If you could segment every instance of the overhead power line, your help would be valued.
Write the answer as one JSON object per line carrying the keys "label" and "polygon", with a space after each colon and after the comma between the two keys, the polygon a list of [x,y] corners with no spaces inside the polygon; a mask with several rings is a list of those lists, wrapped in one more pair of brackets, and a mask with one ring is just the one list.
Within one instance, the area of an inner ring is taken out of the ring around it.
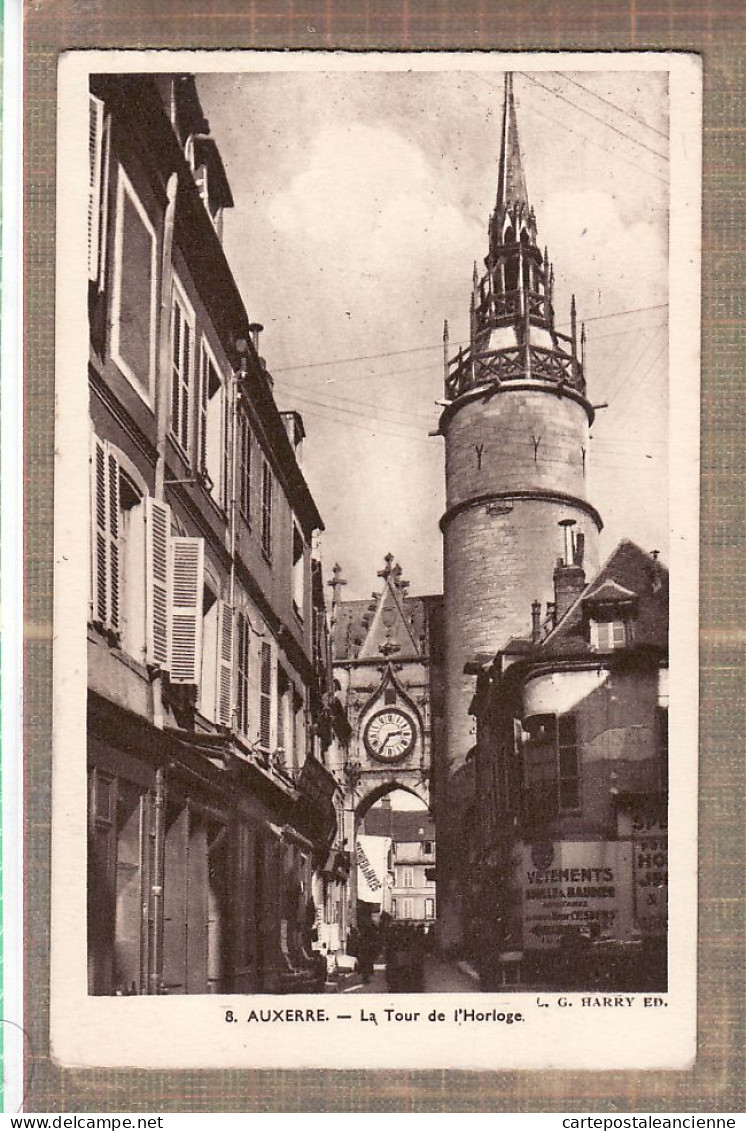
{"label": "overhead power line", "polygon": [[[443,344],[442,340],[437,343],[370,355],[356,355],[345,357],[328,359],[279,367],[273,367],[271,373],[277,374],[300,370],[310,369],[387,358],[438,349],[442,350]],[[649,306],[591,316],[581,320],[587,323],[668,308],[668,302]],[[469,345],[468,339],[458,341],[452,340],[448,343],[450,348]],[[556,325],[560,327],[570,324],[562,322]]]}
{"label": "overhead power line", "polygon": [[[536,116],[541,118],[543,122],[549,122],[561,128],[601,150],[605,155],[633,167],[647,177],[655,180],[664,185],[668,184],[667,179],[654,172],[645,168],[636,161],[615,149],[611,151],[605,146],[589,135],[574,128],[565,121],[553,117],[545,111],[538,112],[529,101],[526,108]],[[480,75],[475,75],[479,79],[496,92],[499,88]]]}
{"label": "overhead power line", "polygon": [[576,80],[570,75],[564,72],[555,72],[567,81],[573,84],[580,89],[593,96],[637,123],[654,132],[668,141],[668,135],[663,131],[654,126],[600,94]]}
{"label": "overhead power line", "polygon": [[523,76],[535,85],[548,92],[557,98],[583,113],[595,121],[603,125],[625,139],[643,148],[661,160],[668,162],[668,156],[657,151],[650,146],[625,131],[620,129],[610,122],[594,114],[589,110],[568,98],[560,92],[537,80],[532,74],[525,72],[520,72]]}

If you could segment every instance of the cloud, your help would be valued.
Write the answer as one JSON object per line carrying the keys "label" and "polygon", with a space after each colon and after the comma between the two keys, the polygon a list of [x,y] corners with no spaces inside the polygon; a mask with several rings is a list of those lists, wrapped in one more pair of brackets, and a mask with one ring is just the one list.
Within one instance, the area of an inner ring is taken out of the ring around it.
{"label": "cloud", "polygon": [[448,200],[436,173],[420,148],[390,128],[353,123],[322,126],[309,147],[306,160],[287,188],[268,202],[268,218],[274,229],[285,238],[302,241],[310,256],[321,256],[344,262],[361,271],[411,274],[413,258],[443,257],[461,250],[474,239],[471,224],[452,200]]}
{"label": "cloud", "polygon": [[553,232],[550,256],[559,275],[578,296],[578,316],[615,312],[632,307],[646,307],[667,301],[667,251],[665,231],[658,221],[628,223],[623,218],[620,206],[612,195],[593,189],[551,194],[543,206],[539,220],[541,229]]}

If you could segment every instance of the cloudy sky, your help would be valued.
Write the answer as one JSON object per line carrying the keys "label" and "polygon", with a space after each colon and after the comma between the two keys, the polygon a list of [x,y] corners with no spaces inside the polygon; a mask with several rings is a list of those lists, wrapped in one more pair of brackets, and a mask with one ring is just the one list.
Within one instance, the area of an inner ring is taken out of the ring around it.
{"label": "cloudy sky", "polygon": [[[439,418],[435,400],[442,396],[442,327],[447,317],[453,346],[468,338],[468,307],[473,260],[481,264],[487,249],[486,225],[496,192],[503,78],[500,72],[326,72],[199,75],[199,92],[231,184],[236,206],[226,217],[224,245],[251,317],[265,324],[261,350],[274,377],[278,405],[298,408],[307,425],[303,467],[327,527],[320,540],[327,573],[338,559],[349,582],[345,597],[368,597],[387,551],[399,558],[415,593],[442,591],[440,519],[444,506],[443,440],[427,436]],[[591,431],[590,496],[603,515],[602,558],[625,536],[667,555],[667,340],[668,104],[666,75],[650,72],[516,72],[514,86],[529,196],[536,210],[540,245],[547,244],[555,266],[557,327],[566,330],[572,291],[588,333],[586,374],[592,403],[608,402]]]}

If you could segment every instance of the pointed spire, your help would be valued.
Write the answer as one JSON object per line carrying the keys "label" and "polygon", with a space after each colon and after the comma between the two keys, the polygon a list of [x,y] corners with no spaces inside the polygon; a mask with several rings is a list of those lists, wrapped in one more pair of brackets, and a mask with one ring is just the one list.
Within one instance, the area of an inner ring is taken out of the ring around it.
{"label": "pointed spire", "polygon": [[528,196],[519,143],[513,88],[513,73],[507,72],[505,78],[505,94],[496,211],[496,219],[501,227],[507,211],[515,205],[524,205],[528,211]]}

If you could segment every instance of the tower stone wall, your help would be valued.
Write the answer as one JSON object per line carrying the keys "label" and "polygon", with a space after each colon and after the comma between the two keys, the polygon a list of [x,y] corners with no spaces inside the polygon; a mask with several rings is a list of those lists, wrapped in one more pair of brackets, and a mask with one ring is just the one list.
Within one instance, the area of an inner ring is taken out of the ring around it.
{"label": "tower stone wall", "polygon": [[481,653],[493,655],[512,637],[527,637],[531,627],[531,602],[540,600],[543,610],[553,599],[551,567],[564,550],[560,521],[574,519],[576,532],[585,535],[585,569],[597,569],[600,518],[586,499],[585,454],[588,448],[588,422],[592,410],[580,395],[559,395],[553,386],[504,385],[487,397],[467,395],[447,408],[440,428],[445,437],[446,467],[446,511],[442,521],[444,540],[444,595],[445,599],[447,759],[450,772],[461,766],[473,744],[474,726],[468,711],[474,688],[474,677],[464,674],[464,666]]}
{"label": "tower stone wall", "polygon": [[[476,737],[470,707],[475,690],[474,669],[467,675],[464,667],[493,658],[514,637],[528,650],[553,622],[556,602],[566,606],[568,585],[598,566],[598,536],[603,522],[587,497],[588,438],[594,410],[586,397],[583,327],[578,328],[574,297],[570,306],[569,335],[555,327],[553,266],[537,244],[537,220],[529,201],[518,136],[512,77],[507,74],[496,204],[489,222],[489,247],[481,279],[475,263],[470,304],[470,342],[449,359],[447,323],[444,332],[444,408],[438,428],[445,441],[446,507],[441,523],[444,539],[445,740],[435,769],[434,790],[438,845],[438,930],[442,948],[455,951],[475,928],[473,892],[481,870],[491,864],[480,857],[475,761],[470,756]],[[558,560],[562,566],[556,598],[551,574]]]}

